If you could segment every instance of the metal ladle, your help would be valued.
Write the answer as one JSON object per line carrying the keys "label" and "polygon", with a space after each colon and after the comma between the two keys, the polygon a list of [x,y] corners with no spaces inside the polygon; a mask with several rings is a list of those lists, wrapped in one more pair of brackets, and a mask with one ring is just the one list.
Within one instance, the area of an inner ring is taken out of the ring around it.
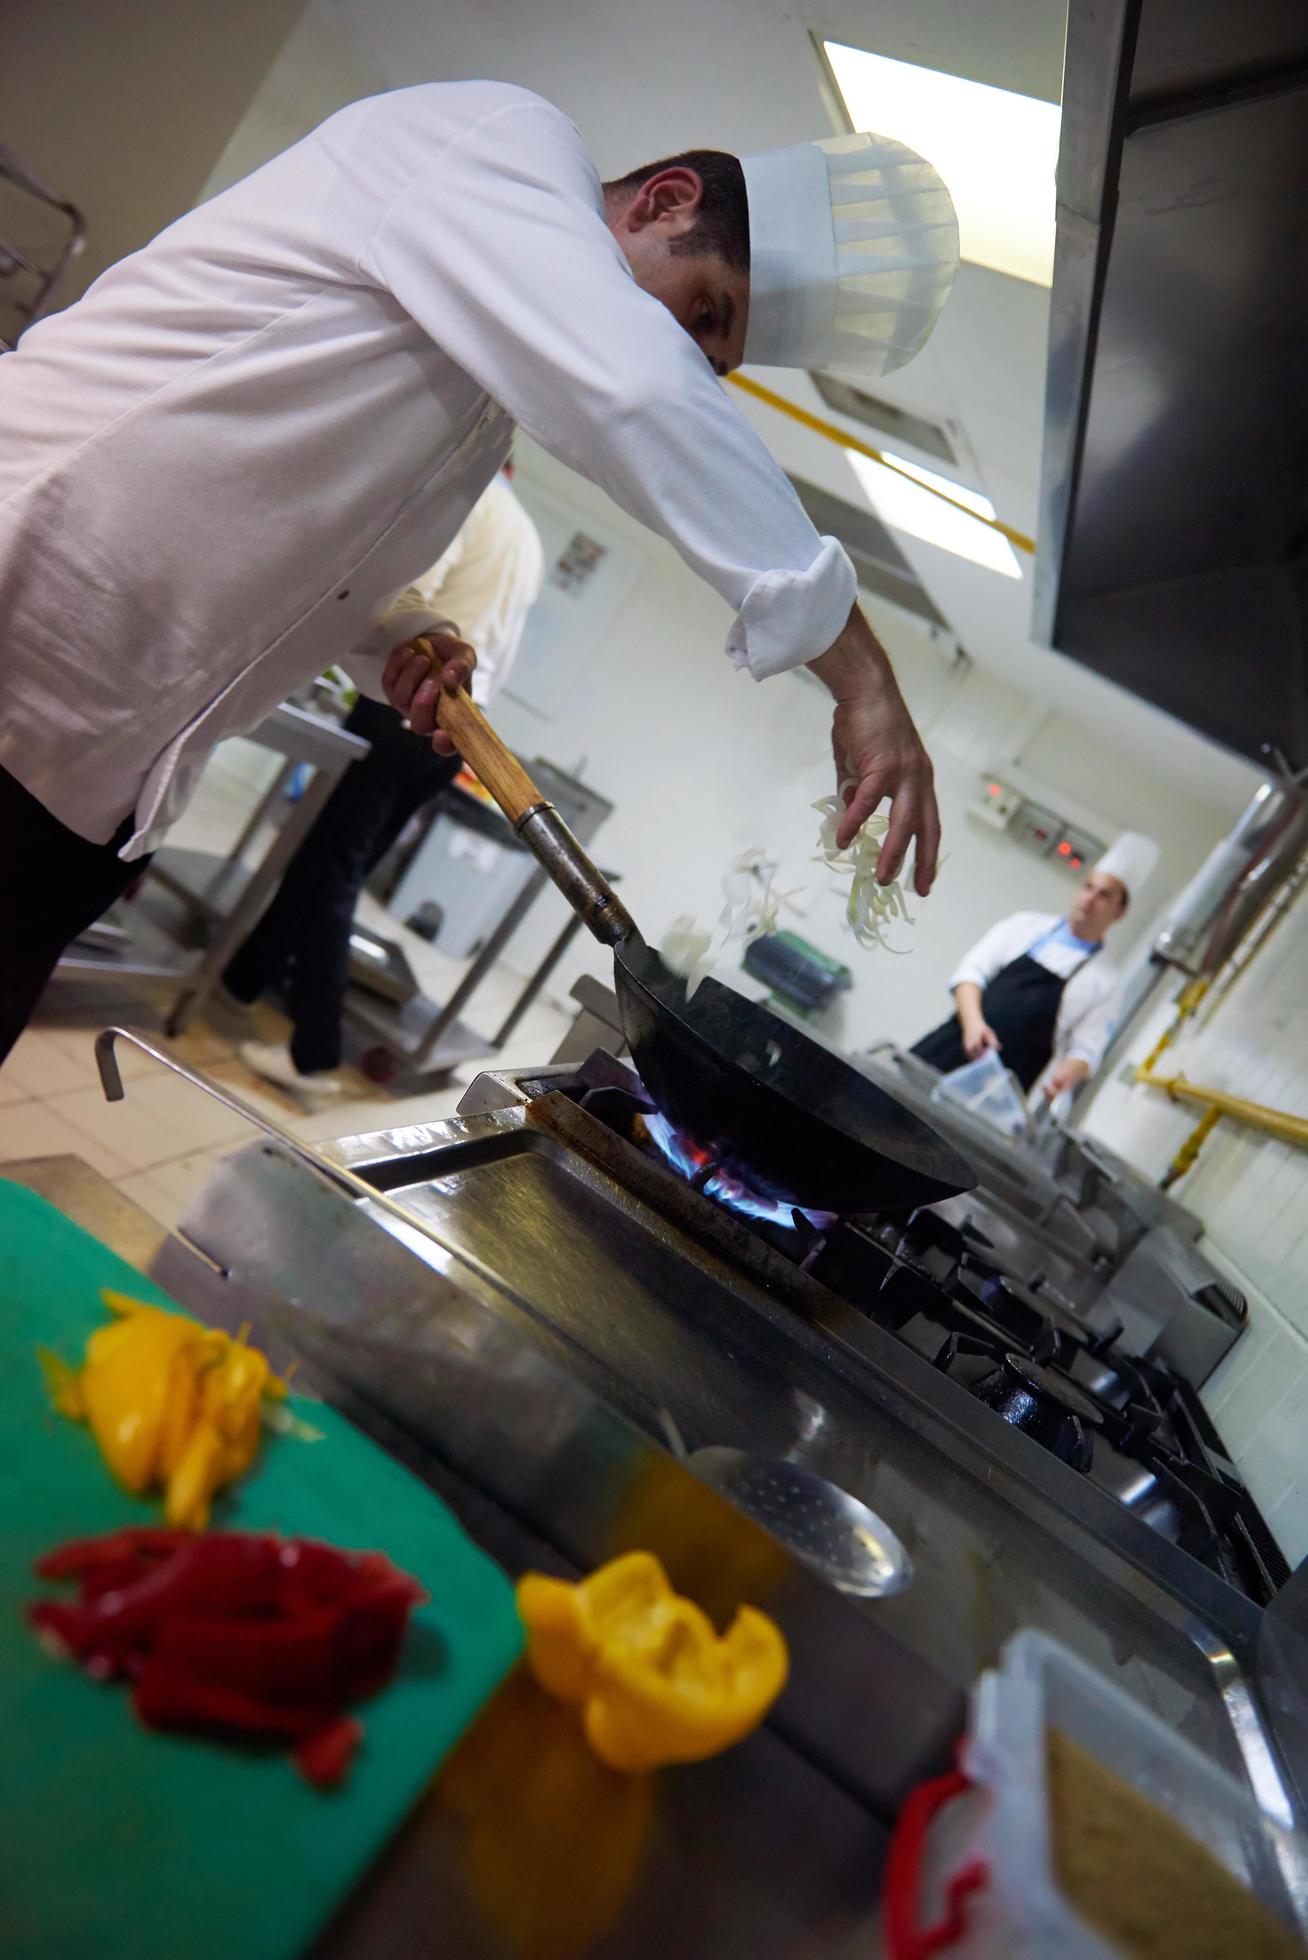
{"label": "metal ladle", "polygon": [[688,1454],[678,1448],[686,1467],[784,1544],[822,1578],[847,1595],[862,1598],[884,1597],[906,1588],[913,1576],[912,1558],[891,1528],[869,1507],[838,1486],[788,1459],[767,1457],[729,1447],[703,1447]]}

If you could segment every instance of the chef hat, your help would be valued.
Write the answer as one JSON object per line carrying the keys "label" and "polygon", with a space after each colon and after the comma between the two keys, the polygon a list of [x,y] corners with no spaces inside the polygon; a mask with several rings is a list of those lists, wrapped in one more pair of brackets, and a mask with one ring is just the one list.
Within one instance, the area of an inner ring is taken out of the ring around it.
{"label": "chef hat", "polygon": [[951,287],[959,256],[957,221],[950,195],[933,167],[904,144],[877,134],[857,134],[777,149],[742,159],[749,210],[751,265],[745,360],[770,365],[850,368],[866,379],[885,374],[909,362],[929,338]]}
{"label": "chef hat", "polygon": [[1125,887],[1130,897],[1135,897],[1151,876],[1160,855],[1159,847],[1152,838],[1140,833],[1127,832],[1120,835],[1111,847],[1102,855],[1093,868],[1117,878]]}

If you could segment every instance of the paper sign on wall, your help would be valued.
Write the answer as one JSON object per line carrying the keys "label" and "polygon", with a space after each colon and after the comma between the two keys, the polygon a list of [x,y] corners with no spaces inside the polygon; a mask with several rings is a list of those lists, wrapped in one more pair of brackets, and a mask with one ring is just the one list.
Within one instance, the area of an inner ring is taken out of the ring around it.
{"label": "paper sign on wall", "polygon": [[521,648],[506,685],[506,693],[544,718],[563,713],[592,662],[606,651],[610,628],[646,563],[645,554],[625,537],[519,475],[513,487],[541,534],[548,569],[542,592],[527,621]]}

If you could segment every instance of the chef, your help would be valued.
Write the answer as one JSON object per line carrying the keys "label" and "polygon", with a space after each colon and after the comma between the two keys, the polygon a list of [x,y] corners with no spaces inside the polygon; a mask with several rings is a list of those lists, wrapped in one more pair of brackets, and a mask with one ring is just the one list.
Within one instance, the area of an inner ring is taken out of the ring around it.
{"label": "chef", "polygon": [[[293,1028],[288,1043],[242,1042],[239,1056],[256,1073],[306,1099],[339,1095],[344,1013],[354,913],[366,879],[415,813],[445,791],[460,768],[457,756],[438,755],[388,707],[360,696],[344,726],[369,741],[369,752],[345,771],[289,864],[277,892],[222,976],[228,997],[247,1007],[274,986]],[[537,529],[510,487],[508,466],[481,497],[460,533],[438,562],[389,604],[376,630],[382,645],[391,648],[436,619],[476,645],[478,657],[470,691],[478,705],[486,707],[508,678],[545,575],[544,551]]]}
{"label": "chef", "polygon": [[1152,840],[1137,833],[1124,833],[1087,875],[1066,916],[1022,911],[998,922],[970,949],[949,982],[955,1003],[955,1014],[917,1043],[911,1052],[946,1073],[994,1049],[1027,1091],[1039,1080],[1048,1100],[1077,1087],[1095,1072],[1111,1038],[1121,996],[1121,975],[1103,955],[1105,937],[1152,872],[1159,852]]}
{"label": "chef", "polygon": [[[366,638],[381,605],[451,541],[506,456],[515,422],[666,539],[733,609],[726,654],[758,680],[807,663],[833,694],[835,754],[854,787],[841,831],[848,840],[882,799],[891,799],[881,875],[892,878],[914,839],[918,891],[934,879],[939,828],[929,763],[880,645],[855,605],[855,573],[837,542],[816,535],[784,475],[715,378],[745,360],[881,374],[909,361],[930,334],[954,275],[958,237],[950,198],[931,167],[896,142],[862,135],[747,157],[695,151],[605,185],[567,117],[519,87],[471,82],[422,85],[351,105],[250,177],[183,217],[0,359],[0,833],[0,1058],[23,1026],[63,945],[116,898],[180,811],[216,742],[253,726],[289,693]],[[468,651],[446,638],[439,679],[412,655],[353,662],[357,684],[431,732],[437,687],[467,682]]]}

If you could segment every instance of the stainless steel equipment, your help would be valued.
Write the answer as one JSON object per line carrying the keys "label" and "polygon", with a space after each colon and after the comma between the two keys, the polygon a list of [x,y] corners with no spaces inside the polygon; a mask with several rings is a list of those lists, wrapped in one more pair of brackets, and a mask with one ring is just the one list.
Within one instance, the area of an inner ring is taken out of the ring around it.
{"label": "stainless steel equipment", "polygon": [[[155,855],[145,875],[180,902],[189,920],[199,919],[206,929],[204,949],[196,954],[194,934],[175,930],[152,915],[149,901],[120,905],[65,950],[56,972],[111,981],[121,989],[122,980],[178,981],[180,985],[166,1020],[169,1033],[180,1033],[218,986],[223,969],[250,930],[344,770],[367,751],[367,743],[323,716],[283,703],[247,738],[284,757],[281,768],[227,857],[167,847]],[[301,764],[314,771],[310,783],[252,873],[242,862],[243,852],[270,806]]]}
{"label": "stainless steel equipment", "polygon": [[1197,1247],[1203,1227],[1195,1216],[1102,1144],[1046,1121],[1027,1139],[1013,1139],[954,1104],[931,1099],[939,1074],[915,1057],[886,1044],[862,1059],[866,1072],[907,1101],[915,1102],[968,1153],[981,1178],[978,1190],[933,1208],[942,1218],[982,1235],[996,1260],[1013,1279],[1064,1305],[1094,1334],[1118,1326],[1120,1341],[1132,1355],[1161,1361],[1195,1387],[1201,1386],[1243,1331],[1247,1316],[1246,1299]]}
{"label": "stainless steel equipment", "polygon": [[1153,955],[1158,962],[1179,967],[1194,976],[1216,974],[1298,864],[1308,846],[1308,797],[1300,786],[1263,783],[1225,840],[1216,845],[1203,866],[1170,907],[1154,942]]}
{"label": "stainless steel equipment", "polygon": [[[1042,1626],[1104,1669],[1221,1761],[1241,1763],[1267,1802],[1287,1816],[1293,1803],[1267,1720],[1293,1738],[1291,1715],[1262,1709],[1252,1679],[1263,1612],[1236,1572],[1269,1571],[1234,1490],[1226,1493],[1236,1523],[1213,1550],[1192,1537],[1219,1478],[1197,1464],[1174,1489],[1167,1466],[1186,1402],[1182,1383],[1162,1450],[1110,1396],[1137,1365],[1056,1314],[1050,1324],[1091,1369],[1082,1391],[1104,1429],[1106,1476],[1097,1481],[980,1399],[949,1357],[915,1347],[906,1307],[987,1326],[984,1270],[974,1292],[937,1220],[938,1241],[898,1224],[886,1235],[743,1219],[682,1179],[627,1130],[632,1076],[602,1055],[588,1069],[478,1077],[457,1120],[341,1141],[323,1158],[291,1143],[253,1147],[222,1166],[183,1224],[212,1277],[215,1313],[256,1314],[388,1435],[450,1466],[571,1561],[588,1565],[626,1545],[649,1544],[720,1601],[723,1555],[708,1492],[658,1448],[669,1413],[681,1435],[792,1463],[841,1488],[887,1523],[913,1560],[913,1580],[895,1595],[853,1607],[858,1633],[831,1617],[838,1599],[776,1545],[731,1567],[745,1594],[779,1612],[796,1653],[797,1690],[776,1719],[809,1759],[884,1816],[939,1753],[965,1687],[1017,1626]],[[1014,1293],[1010,1341],[1020,1342],[1036,1308]],[[936,1257],[954,1258],[956,1278],[934,1278]]]}
{"label": "stainless steel equipment", "polygon": [[912,1581],[912,1560],[890,1527],[864,1504],[799,1464],[728,1448],[710,1447],[697,1450],[686,1459],[689,1468],[772,1534],[839,1591],[859,1598],[876,1598],[900,1591]]}
{"label": "stainless steel equipment", "polygon": [[1308,304],[1300,215],[1308,198],[1308,12],[1293,0],[1248,0],[1239,9],[1173,0],[1074,0],[1068,9],[1035,605],[1036,637],[1257,762],[1277,743],[1297,770],[1308,762],[1304,505],[1308,423],[1300,329]]}

